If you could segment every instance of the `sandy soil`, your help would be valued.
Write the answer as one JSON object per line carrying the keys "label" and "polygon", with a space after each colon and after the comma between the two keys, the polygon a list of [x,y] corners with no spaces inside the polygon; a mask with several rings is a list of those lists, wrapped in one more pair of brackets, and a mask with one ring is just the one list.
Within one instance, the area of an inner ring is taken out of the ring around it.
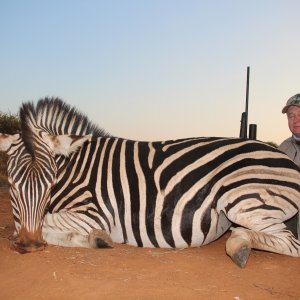
{"label": "sandy soil", "polygon": [[14,227],[7,188],[0,188],[0,299],[92,299],[240,299],[300,299],[300,259],[265,252],[253,251],[245,269],[238,268],[225,253],[225,242],[228,234],[212,244],[199,248],[180,250],[152,249],[144,249],[123,245],[115,245],[115,249],[103,249],[99,250],[48,246],[45,251],[22,255],[9,248]]}

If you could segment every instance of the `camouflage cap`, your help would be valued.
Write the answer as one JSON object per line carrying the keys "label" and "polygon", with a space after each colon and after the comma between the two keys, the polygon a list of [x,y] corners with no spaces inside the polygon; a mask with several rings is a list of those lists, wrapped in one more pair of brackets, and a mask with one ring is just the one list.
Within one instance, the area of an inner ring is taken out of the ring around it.
{"label": "camouflage cap", "polygon": [[300,94],[297,94],[295,95],[288,99],[288,100],[285,107],[282,109],[282,113],[286,113],[289,107],[292,106],[299,106],[300,108]]}

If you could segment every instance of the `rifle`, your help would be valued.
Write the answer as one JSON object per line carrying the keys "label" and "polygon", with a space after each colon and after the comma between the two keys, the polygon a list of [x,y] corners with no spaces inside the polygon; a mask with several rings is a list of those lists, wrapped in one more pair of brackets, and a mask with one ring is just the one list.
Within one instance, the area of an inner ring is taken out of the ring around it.
{"label": "rifle", "polygon": [[[250,72],[250,68],[248,65],[247,69],[247,73],[246,90],[246,102],[245,111],[242,113],[241,118],[240,133],[239,137],[243,139],[247,139],[248,137],[247,131],[248,125],[248,114],[249,96],[249,92]],[[250,124],[249,127],[249,139],[256,139],[257,131],[257,125],[255,124]]]}

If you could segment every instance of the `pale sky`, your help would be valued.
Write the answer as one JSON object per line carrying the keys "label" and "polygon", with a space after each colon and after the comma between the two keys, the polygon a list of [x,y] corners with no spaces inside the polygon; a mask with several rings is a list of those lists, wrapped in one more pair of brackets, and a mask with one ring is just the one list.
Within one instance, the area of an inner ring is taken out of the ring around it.
{"label": "pale sky", "polygon": [[99,125],[113,135],[131,139],[146,140],[161,140],[199,136],[215,136],[238,137],[241,115],[245,108],[247,66],[251,67],[249,103],[249,123],[257,123],[259,140],[279,143],[290,135],[285,115],[280,112],[288,98],[300,91],[300,0],[241,0],[183,1],[169,0],[133,1],[53,0],[49,1],[37,0],[0,0],[0,111],[15,113],[23,101],[35,101],[46,96],[56,96],[77,107]]}

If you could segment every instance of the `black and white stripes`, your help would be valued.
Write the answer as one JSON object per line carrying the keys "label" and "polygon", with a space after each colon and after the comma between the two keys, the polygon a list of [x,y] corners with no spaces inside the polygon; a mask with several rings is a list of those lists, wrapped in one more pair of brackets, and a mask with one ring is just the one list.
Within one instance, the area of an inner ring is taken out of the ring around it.
{"label": "black and white stripes", "polygon": [[23,130],[22,135],[15,138],[0,134],[0,150],[9,152],[9,173],[14,214],[22,245],[32,244],[36,237],[32,232],[42,230],[43,238],[49,243],[68,246],[86,246],[98,247],[111,244],[110,240],[142,247],[169,247],[180,248],[204,245],[218,238],[234,224],[236,228],[226,244],[226,252],[240,267],[245,265],[251,248],[255,248],[295,256],[300,256],[300,243],[283,223],[300,211],[300,175],[298,167],[284,154],[272,147],[257,141],[228,138],[193,138],[160,142],[139,142],[113,137],[91,124],[85,116],[58,99],[42,99],[35,107],[32,103],[24,104],[21,110]]}
{"label": "black and white stripes", "polygon": [[[80,214],[84,223],[89,223],[90,213],[86,211],[85,205],[90,202],[98,209],[99,215],[92,215],[92,220],[97,222],[100,228],[110,232],[113,240],[143,247],[177,247],[198,246],[216,239],[226,228],[220,231],[218,221],[222,211],[227,215],[234,215],[242,200],[245,213],[258,208],[255,203],[264,201],[260,199],[280,189],[281,195],[293,193],[293,197],[282,196],[281,200],[289,209],[287,218],[296,213],[299,193],[298,169],[288,158],[269,146],[255,141],[218,138],[203,138],[151,143],[130,141],[114,138],[95,138],[71,158],[66,169],[58,170],[58,181],[53,191],[51,209],[56,212],[66,208]],[[274,204],[258,206],[271,212],[279,209],[274,200]]]}

